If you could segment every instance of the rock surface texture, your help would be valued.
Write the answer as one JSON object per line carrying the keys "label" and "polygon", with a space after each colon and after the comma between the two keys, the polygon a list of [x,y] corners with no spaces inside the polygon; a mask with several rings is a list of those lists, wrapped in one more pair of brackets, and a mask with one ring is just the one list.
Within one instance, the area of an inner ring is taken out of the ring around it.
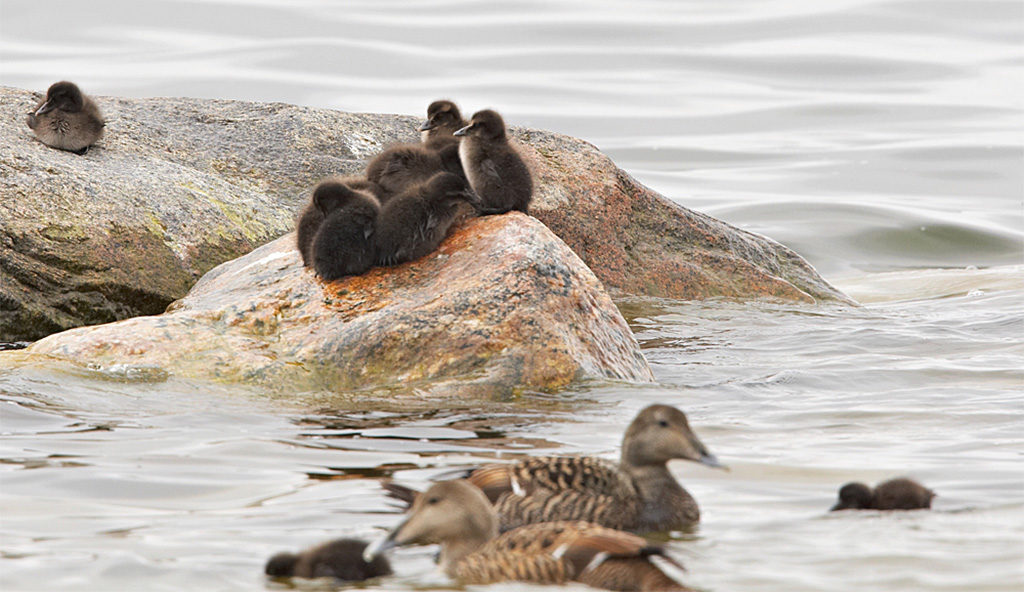
{"label": "rock surface texture", "polygon": [[[366,161],[388,143],[417,141],[418,117],[349,113],[288,105],[184,98],[137,99],[94,97],[107,118],[106,136],[83,156],[48,148],[33,138],[23,119],[39,98],[27,90],[0,88],[0,259],[0,341],[31,340],[68,328],[157,313],[185,294],[203,273],[292,230],[296,213],[317,181],[328,175],[360,172]],[[680,207],[637,183],[589,143],[548,132],[512,129],[536,181],[532,213],[563,239],[614,293],[683,298],[766,296],[797,300],[846,300],[796,254],[772,241]]]}
{"label": "rock surface texture", "polygon": [[56,355],[101,368],[106,366],[158,368],[176,376],[229,381],[288,391],[429,391],[432,396],[450,395],[491,398],[512,395],[521,390],[554,390],[578,379],[593,378],[652,381],[652,373],[625,321],[591,270],[560,240],[538,221],[519,213],[470,219],[446,240],[437,252],[413,262],[323,284],[303,267],[291,233],[207,273],[185,298],[171,305],[167,313],[67,331],[35,342],[25,353]]}

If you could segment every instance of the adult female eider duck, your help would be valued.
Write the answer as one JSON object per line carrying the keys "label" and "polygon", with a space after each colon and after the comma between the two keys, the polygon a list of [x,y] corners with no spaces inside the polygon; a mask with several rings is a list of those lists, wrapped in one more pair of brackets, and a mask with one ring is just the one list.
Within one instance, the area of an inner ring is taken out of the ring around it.
{"label": "adult female eider duck", "polygon": [[519,581],[543,584],[561,584],[577,581],[596,587],[614,590],[690,590],[664,572],[651,559],[656,556],[672,567],[682,570],[682,566],[665,556],[663,549],[636,535],[580,521],[552,522],[525,526],[499,535],[497,514],[482,491],[465,480],[437,482],[416,498],[406,518],[385,537],[371,544],[364,554],[364,559],[371,560],[388,548],[403,545],[436,543],[441,545],[439,564],[444,573],[464,585]]}
{"label": "adult female eider duck", "polygon": [[[644,408],[632,422],[624,434],[620,463],[593,457],[535,457],[508,464],[487,465],[471,471],[466,479],[481,489],[493,504],[500,518],[500,530],[505,531],[527,524],[559,520],[583,520],[611,528],[638,533],[661,532],[688,527],[699,521],[700,514],[697,502],[676,480],[668,470],[667,462],[674,459],[692,460],[715,468],[725,468],[691,430],[685,414],[672,406],[657,404]],[[415,491],[395,483],[384,483],[390,496],[409,502],[416,497]]]}

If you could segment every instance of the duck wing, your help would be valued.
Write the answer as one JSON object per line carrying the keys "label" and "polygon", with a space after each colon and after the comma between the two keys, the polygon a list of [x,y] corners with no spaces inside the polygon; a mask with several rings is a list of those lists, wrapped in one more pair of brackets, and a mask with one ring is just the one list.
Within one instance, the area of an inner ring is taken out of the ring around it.
{"label": "duck wing", "polygon": [[[465,584],[479,584],[513,580],[540,583],[560,584],[572,580],[580,580],[601,587],[609,575],[615,578],[637,576],[635,581],[649,579],[651,570],[665,575],[649,561],[650,556],[665,555],[661,547],[650,545],[644,538],[624,532],[581,521],[563,521],[529,525],[512,530],[490,541],[477,551],[466,556],[454,566],[453,575]],[[669,590],[685,590],[677,585]],[[607,563],[615,569],[602,567]],[[607,579],[617,583],[618,579]]]}
{"label": "duck wing", "polygon": [[572,491],[585,492],[594,495],[606,495],[618,497],[636,496],[637,492],[631,478],[614,463],[605,459],[590,457],[533,457],[509,464],[486,465],[472,472],[468,477],[469,481],[483,490],[493,502],[507,492],[522,496],[532,495],[542,489],[549,492]]}

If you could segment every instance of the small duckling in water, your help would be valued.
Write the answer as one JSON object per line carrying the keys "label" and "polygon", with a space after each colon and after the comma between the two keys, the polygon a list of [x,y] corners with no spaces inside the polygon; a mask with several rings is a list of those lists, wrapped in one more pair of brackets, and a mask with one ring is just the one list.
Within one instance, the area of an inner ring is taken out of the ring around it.
{"label": "small duckling in water", "polygon": [[862,483],[856,482],[847,483],[839,489],[838,502],[832,507],[830,511],[853,509],[876,510],[901,510],[930,509],[932,499],[937,496],[933,491],[908,478],[895,478],[877,485],[874,490]]}
{"label": "small duckling in water", "polygon": [[447,234],[456,217],[461,203],[477,204],[477,199],[463,179],[451,173],[441,172],[431,177],[428,181],[412,187],[403,193],[394,197],[384,205],[377,220],[376,241],[378,262],[385,265],[392,265],[420,258],[436,250]]}
{"label": "small duckling in water", "polygon": [[405,144],[390,147],[379,154],[370,161],[366,169],[366,178],[381,188],[380,200],[383,205],[393,197],[420,183],[426,181],[439,172],[444,170],[443,162],[437,151],[428,149],[421,145]]}
{"label": "small duckling in water", "polygon": [[[325,219],[324,215],[311,198],[300,214],[296,226],[296,237],[297,247],[301,254],[304,266],[308,267],[313,265],[312,248],[312,243],[318,229]],[[363,191],[369,193],[378,199],[381,189],[378,185],[360,177],[351,176],[349,177],[338,177],[332,180],[342,183],[352,190]]]}
{"label": "small duckling in water", "polygon": [[480,213],[485,214],[499,214],[514,210],[528,213],[533,187],[531,175],[522,158],[508,140],[505,125],[500,115],[491,109],[476,112],[468,125],[453,133],[462,138],[459,147],[460,161],[471,186],[481,200]]}
{"label": "small duckling in water", "polygon": [[105,122],[100,111],[92,99],[82,93],[78,86],[68,81],[61,81],[50,86],[45,97],[27,117],[27,124],[42,143],[54,148],[84,154],[90,146],[99,140],[103,133]]}
{"label": "small duckling in water", "polygon": [[368,543],[354,539],[338,539],[306,550],[297,555],[290,553],[280,553],[269,559],[265,566],[265,574],[272,577],[293,577],[310,578],[331,577],[345,581],[359,581],[393,574],[390,565],[385,557],[375,557],[369,562],[362,557]]}
{"label": "small duckling in water", "polygon": [[440,543],[439,567],[450,577],[465,585],[518,581],[545,584],[564,584],[575,580],[595,587],[616,590],[650,590],[689,591],[650,560],[657,555],[664,563],[682,572],[682,566],[666,556],[663,547],[652,545],[639,536],[581,521],[549,522],[524,526],[499,535],[497,514],[481,490],[465,480],[437,482],[416,498],[406,518],[385,537],[367,547],[363,557],[369,561],[390,547],[417,544]]}
{"label": "small duckling in water", "polygon": [[310,251],[314,269],[323,280],[330,281],[349,275],[361,275],[373,266],[376,258],[374,235],[377,219],[381,210],[379,202],[368,192],[354,190],[345,184],[337,181],[327,181],[319,184],[314,191],[313,202],[325,218],[313,237]]}
{"label": "small duckling in water", "polygon": [[[675,479],[667,468],[668,461],[674,459],[692,460],[715,468],[725,468],[707,449],[691,430],[685,414],[674,407],[655,404],[642,409],[628,427],[623,438],[621,457],[619,464],[597,457],[532,457],[512,463],[487,465],[469,471],[467,480],[482,490],[494,505],[503,532],[527,524],[563,520],[583,520],[603,526],[637,533],[664,532],[691,526],[700,520],[698,503]],[[382,484],[390,496],[408,503],[417,498],[416,491],[391,482]]]}

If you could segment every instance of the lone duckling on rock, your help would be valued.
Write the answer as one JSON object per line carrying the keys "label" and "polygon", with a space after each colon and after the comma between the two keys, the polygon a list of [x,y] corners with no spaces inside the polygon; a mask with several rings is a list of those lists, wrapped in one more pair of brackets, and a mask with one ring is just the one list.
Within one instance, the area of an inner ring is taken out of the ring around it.
{"label": "lone duckling on rock", "polygon": [[92,99],[82,93],[78,86],[69,81],[60,81],[50,86],[45,97],[27,117],[27,124],[39,140],[50,147],[82,154],[102,136],[105,123],[100,111]]}
{"label": "lone duckling on rock", "polygon": [[480,213],[485,214],[498,214],[516,210],[527,213],[532,196],[533,184],[529,170],[516,150],[508,140],[504,121],[498,113],[492,110],[483,110],[474,114],[468,125],[454,132],[455,136],[462,137],[459,148],[460,162],[470,184],[481,200]]}
{"label": "lone duckling on rock", "polygon": [[[325,218],[324,214],[311,198],[300,214],[296,226],[296,237],[297,247],[301,254],[304,266],[308,267],[313,265],[312,248],[312,243],[316,233]],[[380,187],[364,178],[351,176],[349,177],[338,177],[330,180],[339,182],[345,185],[350,189],[366,192],[378,198],[381,191]]]}
{"label": "lone duckling on rock", "polygon": [[[667,468],[668,461],[674,459],[692,460],[715,468],[725,468],[707,449],[691,430],[685,414],[673,406],[655,404],[642,409],[625,432],[619,464],[593,457],[535,457],[508,464],[485,465],[468,473],[468,481],[480,488],[493,504],[500,519],[499,529],[506,531],[527,524],[559,520],[583,520],[611,528],[638,533],[663,532],[688,527],[699,521],[700,513],[696,500],[677,482]],[[383,483],[390,496],[408,502],[417,498],[416,491],[394,483]]]}
{"label": "lone duckling on rock", "polygon": [[851,509],[864,510],[903,510],[930,509],[932,500],[936,495],[933,491],[913,480],[901,477],[892,479],[879,484],[873,490],[865,484],[857,482],[848,483],[840,488],[837,502],[830,510],[834,511]]}
{"label": "lone duckling on rock", "polygon": [[331,281],[345,276],[362,274],[374,265],[376,258],[374,235],[381,208],[376,198],[368,192],[355,190],[344,183],[336,181],[326,181],[319,184],[313,194],[313,203],[325,218],[315,233],[310,249],[314,270],[324,281]]}
{"label": "lone duckling on rock", "polygon": [[427,182],[416,185],[389,200],[383,207],[377,220],[376,235],[377,260],[380,264],[392,265],[417,259],[435,251],[446,236],[458,213],[460,204],[465,203],[476,206],[477,199],[463,179],[451,173],[441,172],[431,177]]}
{"label": "lone duckling on rock", "polygon": [[499,535],[497,518],[494,509],[479,488],[464,480],[438,482],[416,498],[407,517],[384,538],[372,543],[364,554],[364,559],[371,560],[388,548],[405,545],[437,543],[441,545],[439,564],[443,572],[463,585],[518,581],[545,584],[561,584],[578,581],[595,587],[616,590],[689,590],[652,563],[652,557],[657,556],[673,567],[682,570],[682,566],[664,554],[664,550],[635,535],[584,522],[551,522],[526,526]]}
{"label": "lone duckling on rock", "polygon": [[362,556],[368,543],[355,539],[338,539],[306,550],[299,554],[280,553],[269,559],[265,566],[265,574],[272,577],[291,577],[312,578],[331,577],[344,581],[359,581],[393,574],[390,565],[386,558],[382,556],[367,560]]}

